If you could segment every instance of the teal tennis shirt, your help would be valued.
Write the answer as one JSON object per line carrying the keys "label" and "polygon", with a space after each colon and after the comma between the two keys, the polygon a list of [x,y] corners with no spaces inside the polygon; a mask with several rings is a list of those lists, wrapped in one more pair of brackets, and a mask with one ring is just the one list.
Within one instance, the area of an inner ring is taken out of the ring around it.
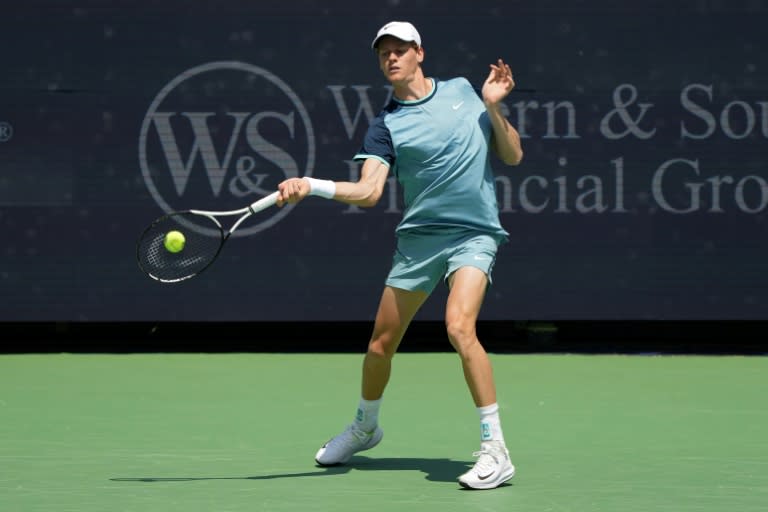
{"label": "teal tennis shirt", "polygon": [[403,217],[396,230],[398,234],[425,230],[447,232],[468,230],[490,234],[502,241],[509,235],[501,226],[493,171],[491,167],[489,149],[492,127],[484,104],[477,90],[464,78],[455,78],[447,81],[433,80],[432,90],[428,96],[415,101],[402,101],[394,98],[371,123],[359,151],[354,156],[355,161],[375,158],[389,165],[403,189],[405,209]]}

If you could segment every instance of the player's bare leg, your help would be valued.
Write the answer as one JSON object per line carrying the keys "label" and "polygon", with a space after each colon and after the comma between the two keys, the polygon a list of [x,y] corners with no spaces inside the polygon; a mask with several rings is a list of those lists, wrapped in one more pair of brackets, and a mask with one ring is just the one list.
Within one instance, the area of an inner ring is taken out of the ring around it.
{"label": "player's bare leg", "polygon": [[354,422],[341,433],[330,440],[318,451],[315,457],[316,462],[321,465],[332,465],[345,463],[357,452],[375,447],[382,440],[383,432],[378,425],[378,412],[382,397],[390,376],[392,359],[407,328],[415,314],[428,296],[425,292],[411,292],[386,286],[383,292],[376,317],[373,331],[363,363],[362,374],[362,395]]}
{"label": "player's bare leg", "polygon": [[406,331],[408,326],[418,310],[429,295],[420,291],[408,291],[387,286],[383,291],[376,317],[374,328],[363,363],[362,388],[362,397],[366,400],[377,400],[381,398],[389,379],[391,371],[391,362]]}
{"label": "player's bare leg", "polygon": [[476,323],[488,283],[487,275],[476,267],[462,267],[452,274],[449,279],[450,291],[447,302],[445,319],[448,338],[461,359],[464,375],[474,402],[477,407],[487,406],[496,402],[496,393],[491,362],[476,333]]}
{"label": "player's bare leg", "polygon": [[487,275],[478,268],[467,266],[459,269],[448,279],[451,287],[446,308],[446,326],[449,340],[461,358],[465,379],[480,416],[481,449],[473,454],[479,459],[470,470],[459,476],[458,481],[464,487],[475,489],[489,489],[497,487],[514,476],[515,469],[511,462],[504,440],[499,418],[495,386],[491,362],[476,333],[476,323],[488,283]]}

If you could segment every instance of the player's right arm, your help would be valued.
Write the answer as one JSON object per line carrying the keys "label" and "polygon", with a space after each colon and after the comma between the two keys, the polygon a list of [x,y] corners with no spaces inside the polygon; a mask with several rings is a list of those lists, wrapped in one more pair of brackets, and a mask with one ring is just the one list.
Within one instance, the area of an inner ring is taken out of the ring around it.
{"label": "player's right arm", "polygon": [[[277,205],[282,206],[286,203],[295,203],[302,200],[308,195],[323,195],[321,194],[312,194],[312,187],[320,185],[327,189],[329,184],[333,193],[332,197],[324,196],[344,203],[364,207],[371,207],[377,204],[382,195],[389,172],[389,166],[381,160],[374,158],[367,158],[364,162],[361,170],[360,179],[356,182],[331,182],[323,180],[300,178],[291,178],[284,181],[278,186],[279,193]],[[317,183],[321,180],[325,183]]]}
{"label": "player's right arm", "polygon": [[369,158],[364,161],[361,171],[360,179],[356,182],[336,182],[336,191],[334,199],[341,202],[362,207],[372,207],[376,205],[382,196],[383,192],[389,172],[389,166],[380,160],[375,158]]}

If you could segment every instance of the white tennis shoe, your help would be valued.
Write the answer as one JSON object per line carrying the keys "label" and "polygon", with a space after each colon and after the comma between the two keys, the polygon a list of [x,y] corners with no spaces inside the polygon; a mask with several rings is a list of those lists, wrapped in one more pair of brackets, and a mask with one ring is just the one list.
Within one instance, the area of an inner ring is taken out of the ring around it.
{"label": "white tennis shoe", "polygon": [[490,489],[495,488],[512,478],[515,473],[515,469],[510,460],[508,451],[503,442],[499,441],[489,441],[481,443],[481,450],[472,454],[478,459],[474,466],[467,472],[458,477],[458,482],[463,487],[473,489]]}
{"label": "white tennis shoe", "polygon": [[347,427],[342,433],[332,438],[320,448],[315,457],[315,461],[320,465],[324,466],[342,464],[348,461],[357,452],[370,449],[376,446],[381,440],[383,436],[383,430],[377,426],[375,430],[371,432],[364,432],[352,424]]}

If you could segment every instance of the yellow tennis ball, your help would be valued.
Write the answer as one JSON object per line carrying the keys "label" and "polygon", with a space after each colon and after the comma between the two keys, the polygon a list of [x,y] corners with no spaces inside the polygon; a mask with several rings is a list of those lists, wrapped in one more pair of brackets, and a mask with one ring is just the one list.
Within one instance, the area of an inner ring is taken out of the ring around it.
{"label": "yellow tennis ball", "polygon": [[165,237],[164,242],[164,246],[168,251],[172,253],[176,253],[180,252],[184,248],[186,240],[184,235],[180,231],[174,230],[168,232]]}

